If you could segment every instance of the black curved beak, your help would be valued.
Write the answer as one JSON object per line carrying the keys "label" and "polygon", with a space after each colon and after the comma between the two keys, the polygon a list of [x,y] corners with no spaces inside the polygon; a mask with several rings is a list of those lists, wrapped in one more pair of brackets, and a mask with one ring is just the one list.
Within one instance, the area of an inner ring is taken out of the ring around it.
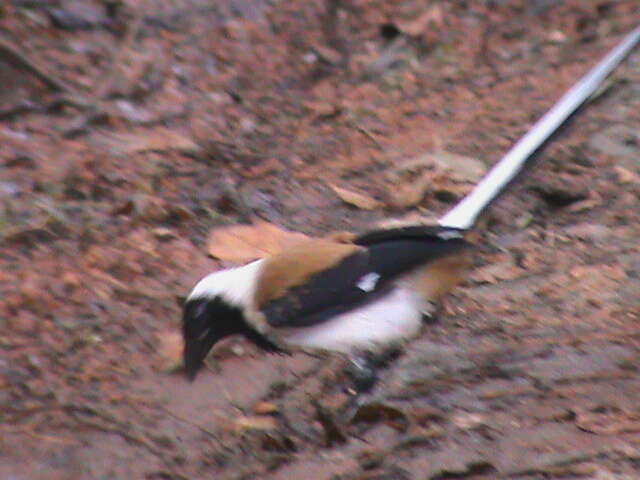
{"label": "black curved beak", "polygon": [[216,342],[226,335],[215,328],[215,324],[209,313],[209,299],[197,299],[185,302],[183,310],[183,315],[182,330],[184,343],[183,358],[185,370],[188,379],[192,381],[194,380],[199,370],[203,367],[205,358]]}
{"label": "black curved beak", "polygon": [[205,358],[216,343],[227,336],[244,332],[246,328],[241,308],[230,305],[226,300],[217,296],[212,298],[195,298],[189,299],[184,303],[182,328],[184,344],[183,357],[186,375],[190,380],[194,380],[198,372],[204,364]]}

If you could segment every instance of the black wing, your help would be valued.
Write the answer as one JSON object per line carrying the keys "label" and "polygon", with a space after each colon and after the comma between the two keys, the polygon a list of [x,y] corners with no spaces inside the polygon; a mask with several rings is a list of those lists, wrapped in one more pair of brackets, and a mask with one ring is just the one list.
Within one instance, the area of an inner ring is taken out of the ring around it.
{"label": "black wing", "polygon": [[378,230],[366,233],[356,238],[353,242],[366,248],[347,257],[336,266],[313,276],[304,285],[292,288],[282,297],[267,302],[262,309],[269,324],[274,327],[299,327],[315,325],[359,305],[376,298],[388,291],[397,277],[431,261],[468,248],[470,244],[463,239],[459,230],[436,227],[413,226],[390,229]]}
{"label": "black wing", "polygon": [[462,239],[465,231],[461,229],[431,225],[410,225],[401,227],[372,230],[361,235],[352,240],[354,244],[365,246],[389,242],[404,240],[429,241],[438,241],[454,239]]}

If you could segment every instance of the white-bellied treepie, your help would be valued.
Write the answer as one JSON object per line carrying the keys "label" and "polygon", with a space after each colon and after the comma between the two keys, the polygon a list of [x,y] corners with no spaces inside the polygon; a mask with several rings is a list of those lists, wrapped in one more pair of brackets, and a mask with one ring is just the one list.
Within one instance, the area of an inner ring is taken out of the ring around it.
{"label": "white-bellied treepie", "polygon": [[299,349],[338,351],[349,354],[378,350],[407,340],[419,332],[423,313],[458,282],[469,263],[469,244],[462,235],[473,226],[478,216],[506,189],[530,158],[572,113],[595,91],[606,77],[640,40],[640,27],[637,27],[578,82],[504,156],[470,194],[439,220],[440,226],[411,226],[376,230],[350,239],[329,238],[308,240],[286,251],[237,268],[212,273],[198,282],[185,303],[183,315],[184,361],[187,375],[193,379],[208,353],[218,340],[233,334],[243,334],[262,348],[272,351]]}

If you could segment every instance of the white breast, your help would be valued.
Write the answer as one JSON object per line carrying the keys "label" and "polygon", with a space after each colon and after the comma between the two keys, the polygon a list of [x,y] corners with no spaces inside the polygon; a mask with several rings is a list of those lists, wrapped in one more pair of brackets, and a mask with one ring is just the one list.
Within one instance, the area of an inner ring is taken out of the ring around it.
{"label": "white breast", "polygon": [[360,350],[372,350],[411,338],[418,334],[422,323],[421,314],[423,302],[415,292],[403,285],[399,285],[387,295],[373,302],[317,325],[309,327],[278,329],[278,336],[288,345],[305,349],[321,349],[349,353]]}

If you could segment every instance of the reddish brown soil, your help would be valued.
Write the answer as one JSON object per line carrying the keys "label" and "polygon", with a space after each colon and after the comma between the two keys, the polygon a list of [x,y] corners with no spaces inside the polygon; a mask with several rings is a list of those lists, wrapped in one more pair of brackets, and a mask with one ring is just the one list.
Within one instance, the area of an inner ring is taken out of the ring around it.
{"label": "reddish brown soil", "polygon": [[[180,326],[176,297],[185,294],[200,276],[223,265],[205,254],[208,230],[256,217],[311,235],[364,228],[386,218],[417,214],[437,217],[469,189],[439,177],[412,208],[402,199],[417,178],[397,172],[402,162],[428,152],[453,152],[492,164],[570,86],[640,20],[637,0],[495,1],[400,1],[128,0],[110,17],[98,0],[10,0],[0,8],[0,479],[51,479],[446,479],[640,478],[640,392],[638,323],[640,312],[640,51],[631,56],[602,91],[541,154],[535,168],[497,204],[478,229],[476,267],[467,281],[448,298],[439,319],[381,373],[382,380],[349,422],[345,421],[345,359],[266,355],[237,340],[221,346],[211,368],[191,384],[166,366],[173,352],[160,347]],[[328,184],[359,192],[379,201],[371,211],[343,204]]]}

